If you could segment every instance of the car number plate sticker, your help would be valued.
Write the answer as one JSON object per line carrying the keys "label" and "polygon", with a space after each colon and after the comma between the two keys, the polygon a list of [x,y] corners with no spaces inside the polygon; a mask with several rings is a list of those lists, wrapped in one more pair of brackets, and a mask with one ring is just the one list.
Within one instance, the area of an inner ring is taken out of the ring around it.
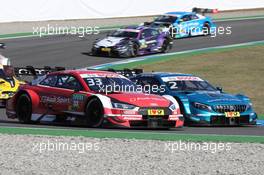
{"label": "car number plate sticker", "polygon": [[109,48],[101,48],[102,51],[106,52],[110,52],[112,50]]}
{"label": "car number plate sticker", "polygon": [[164,110],[162,109],[149,109],[148,111],[148,115],[157,116],[164,115]]}
{"label": "car number plate sticker", "polygon": [[225,112],[225,116],[229,118],[238,117],[240,117],[240,112]]}

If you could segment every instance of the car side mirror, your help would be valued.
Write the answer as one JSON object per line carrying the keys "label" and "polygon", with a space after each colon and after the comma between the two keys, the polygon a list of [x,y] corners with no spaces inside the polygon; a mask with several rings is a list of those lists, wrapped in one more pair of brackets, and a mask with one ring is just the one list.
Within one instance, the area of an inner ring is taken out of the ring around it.
{"label": "car side mirror", "polygon": [[216,89],[222,93],[223,92],[223,88],[221,87],[216,87]]}

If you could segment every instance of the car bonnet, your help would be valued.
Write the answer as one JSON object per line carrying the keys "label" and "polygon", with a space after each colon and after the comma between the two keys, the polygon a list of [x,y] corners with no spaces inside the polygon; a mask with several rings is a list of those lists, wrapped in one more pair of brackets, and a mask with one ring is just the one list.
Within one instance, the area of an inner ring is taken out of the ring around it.
{"label": "car bonnet", "polygon": [[165,98],[161,96],[147,94],[141,93],[115,93],[111,94],[108,94],[108,97],[115,99],[121,102],[131,104],[140,107],[169,107],[171,103],[170,101]]}

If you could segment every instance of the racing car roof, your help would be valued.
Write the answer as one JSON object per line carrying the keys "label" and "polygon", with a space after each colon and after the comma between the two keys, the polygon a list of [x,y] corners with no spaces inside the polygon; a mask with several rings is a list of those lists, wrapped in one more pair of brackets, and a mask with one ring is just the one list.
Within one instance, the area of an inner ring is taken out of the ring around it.
{"label": "racing car roof", "polygon": [[193,14],[193,12],[168,12],[163,15],[166,15],[179,17],[186,15]]}
{"label": "racing car roof", "polygon": [[120,77],[120,76],[124,77],[120,74],[116,73],[107,71],[97,70],[65,70],[63,71],[59,71],[50,73],[51,75],[54,74],[65,74],[80,75],[82,78],[82,75],[97,75],[104,76],[106,75]]}
{"label": "racing car roof", "polygon": [[147,75],[151,76],[152,75],[162,77],[177,76],[195,76],[191,74],[179,73],[165,72],[151,72],[149,73],[143,73],[141,74],[146,76]]}
{"label": "racing car roof", "polygon": [[139,31],[150,28],[151,27],[145,26],[128,26],[123,29],[124,30],[135,30]]}

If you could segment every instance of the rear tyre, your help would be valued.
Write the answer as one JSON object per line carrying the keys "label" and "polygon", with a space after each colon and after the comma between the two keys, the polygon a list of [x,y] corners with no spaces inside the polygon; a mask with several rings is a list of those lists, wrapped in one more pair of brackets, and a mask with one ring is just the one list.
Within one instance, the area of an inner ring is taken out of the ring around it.
{"label": "rear tyre", "polygon": [[32,121],[31,122],[32,110],[32,103],[30,97],[26,94],[21,94],[23,95],[19,96],[17,101],[16,108],[16,114],[19,121],[19,122],[24,123],[31,123]]}
{"label": "rear tyre", "polygon": [[88,103],[86,107],[85,113],[86,117],[86,123],[88,127],[101,127],[104,119],[104,110],[102,104],[99,99],[96,98],[92,98]]}
{"label": "rear tyre", "polygon": [[206,36],[210,35],[211,34],[210,29],[210,25],[207,23],[205,23],[203,27],[203,35]]}
{"label": "rear tyre", "polygon": [[138,48],[137,44],[131,43],[130,46],[130,57],[136,57],[138,54]]}
{"label": "rear tyre", "polygon": [[169,47],[169,42],[167,38],[166,40],[164,40],[161,50],[161,53],[166,53],[168,51]]}

